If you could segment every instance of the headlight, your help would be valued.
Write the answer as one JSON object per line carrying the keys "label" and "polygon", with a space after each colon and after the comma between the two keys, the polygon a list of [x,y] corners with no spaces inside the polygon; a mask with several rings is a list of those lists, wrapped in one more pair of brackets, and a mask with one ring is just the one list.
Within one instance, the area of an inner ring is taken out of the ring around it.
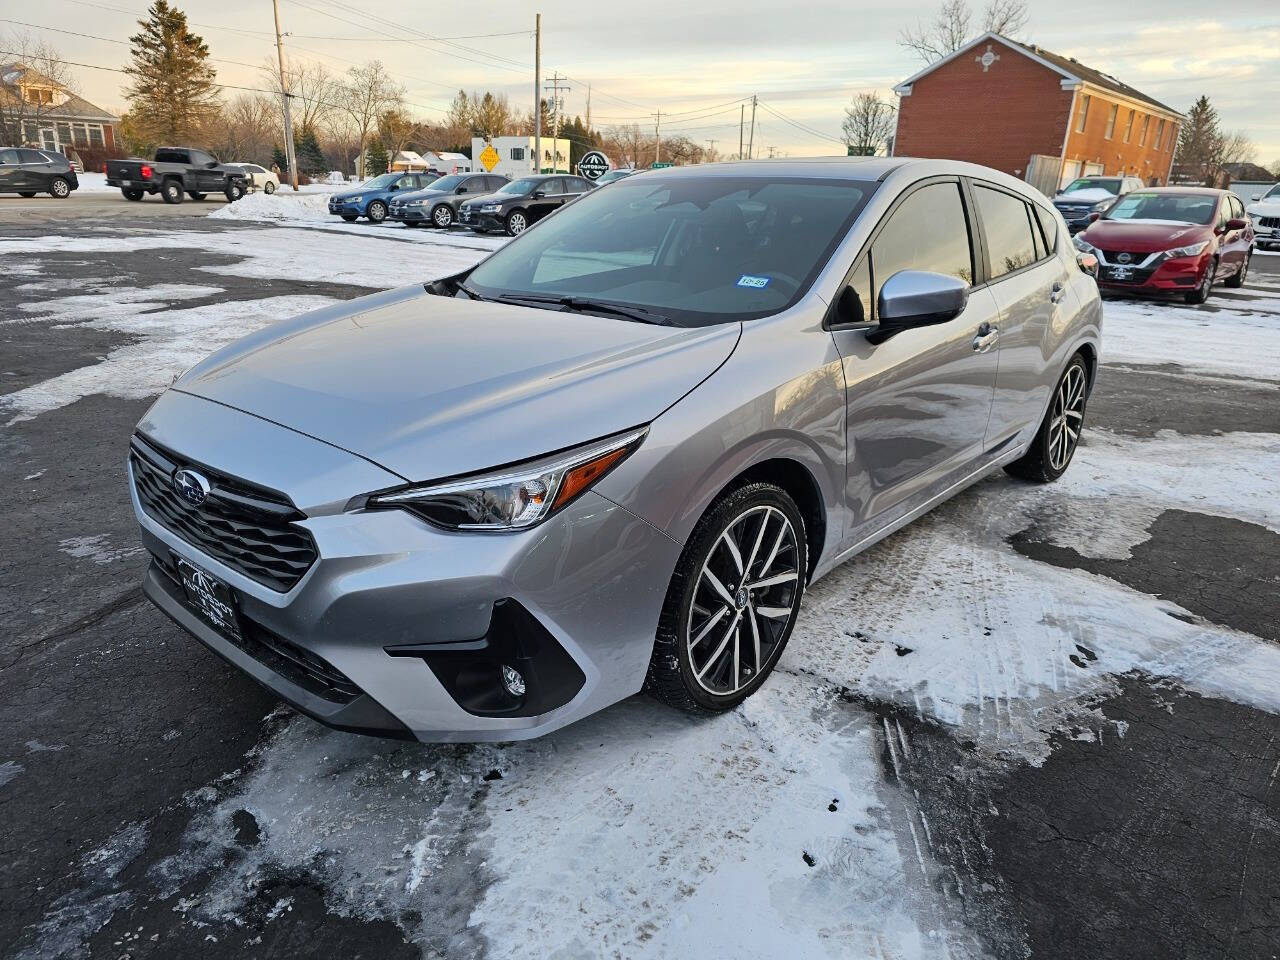
{"label": "headlight", "polygon": [[501,209],[501,205],[497,203],[493,203],[491,204],[486,204],[480,207],[480,212],[487,213],[497,213]]}
{"label": "headlight", "polygon": [[515,467],[444,483],[407,487],[375,494],[367,498],[366,507],[373,509],[399,508],[408,510],[430,523],[447,529],[477,531],[514,531],[528,528],[544,520],[576,498],[616,466],[638,447],[648,430],[642,428],[563,453]]}
{"label": "headlight", "polygon": [[344,199],[338,202],[357,203],[363,201],[363,196],[356,196],[354,197],[348,197]]}
{"label": "headlight", "polygon": [[1103,214],[1114,201],[1114,199],[1107,199],[1095,203],[1091,208],[1091,212]]}
{"label": "headlight", "polygon": [[1203,252],[1209,245],[1209,241],[1203,241],[1199,243],[1163,251],[1163,256],[1170,259],[1175,258],[1196,256]]}
{"label": "headlight", "polygon": [[1096,255],[1098,252],[1096,248],[1083,239],[1081,235],[1078,235],[1073,238],[1073,243],[1075,247],[1079,251]]}
{"label": "headlight", "polygon": [[403,205],[411,207],[422,207],[425,201],[421,200],[415,200],[413,201],[405,201]]}

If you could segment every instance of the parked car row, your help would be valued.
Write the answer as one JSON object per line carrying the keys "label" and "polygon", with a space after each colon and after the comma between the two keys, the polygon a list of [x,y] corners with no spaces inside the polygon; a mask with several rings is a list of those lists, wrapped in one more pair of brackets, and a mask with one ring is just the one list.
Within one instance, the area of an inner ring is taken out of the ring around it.
{"label": "parked car row", "polygon": [[567,174],[539,174],[510,181],[504,176],[486,173],[453,174],[441,177],[428,173],[406,172],[377,175],[358,187],[332,195],[328,202],[328,211],[349,223],[363,217],[376,224],[390,219],[411,228],[424,225],[443,229],[460,225],[481,233],[501,231],[515,237],[533,223],[567,203],[595,188],[597,184],[583,177]]}

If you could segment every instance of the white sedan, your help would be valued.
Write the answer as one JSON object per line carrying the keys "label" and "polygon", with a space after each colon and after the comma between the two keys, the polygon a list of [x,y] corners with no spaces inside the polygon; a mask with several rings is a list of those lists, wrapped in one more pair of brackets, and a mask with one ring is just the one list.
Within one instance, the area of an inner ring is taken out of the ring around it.
{"label": "white sedan", "polygon": [[261,190],[268,195],[273,193],[280,187],[280,181],[277,174],[259,165],[251,163],[236,163],[245,172],[250,188]]}
{"label": "white sedan", "polygon": [[1280,183],[1277,183],[1264,193],[1253,197],[1254,202],[1246,208],[1246,212],[1253,222],[1256,246],[1265,249],[1280,246]]}

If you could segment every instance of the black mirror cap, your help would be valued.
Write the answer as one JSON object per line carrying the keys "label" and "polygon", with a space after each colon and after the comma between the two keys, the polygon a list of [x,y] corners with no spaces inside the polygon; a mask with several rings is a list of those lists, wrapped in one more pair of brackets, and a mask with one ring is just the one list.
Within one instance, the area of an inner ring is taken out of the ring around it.
{"label": "black mirror cap", "polygon": [[951,275],[927,271],[904,270],[894,274],[882,284],[877,303],[878,326],[868,333],[884,337],[908,329],[948,322],[963,312],[968,302],[970,286],[966,281]]}
{"label": "black mirror cap", "polygon": [[865,324],[870,322],[870,317],[861,296],[852,284],[845,286],[835,300],[828,325],[832,329],[837,329]]}

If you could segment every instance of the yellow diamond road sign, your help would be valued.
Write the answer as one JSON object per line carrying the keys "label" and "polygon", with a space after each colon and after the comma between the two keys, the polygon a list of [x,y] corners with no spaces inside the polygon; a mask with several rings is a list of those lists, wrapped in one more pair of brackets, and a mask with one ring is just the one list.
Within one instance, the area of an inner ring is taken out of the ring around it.
{"label": "yellow diamond road sign", "polygon": [[487,172],[491,172],[500,161],[500,157],[497,151],[490,143],[480,154],[479,159]]}

